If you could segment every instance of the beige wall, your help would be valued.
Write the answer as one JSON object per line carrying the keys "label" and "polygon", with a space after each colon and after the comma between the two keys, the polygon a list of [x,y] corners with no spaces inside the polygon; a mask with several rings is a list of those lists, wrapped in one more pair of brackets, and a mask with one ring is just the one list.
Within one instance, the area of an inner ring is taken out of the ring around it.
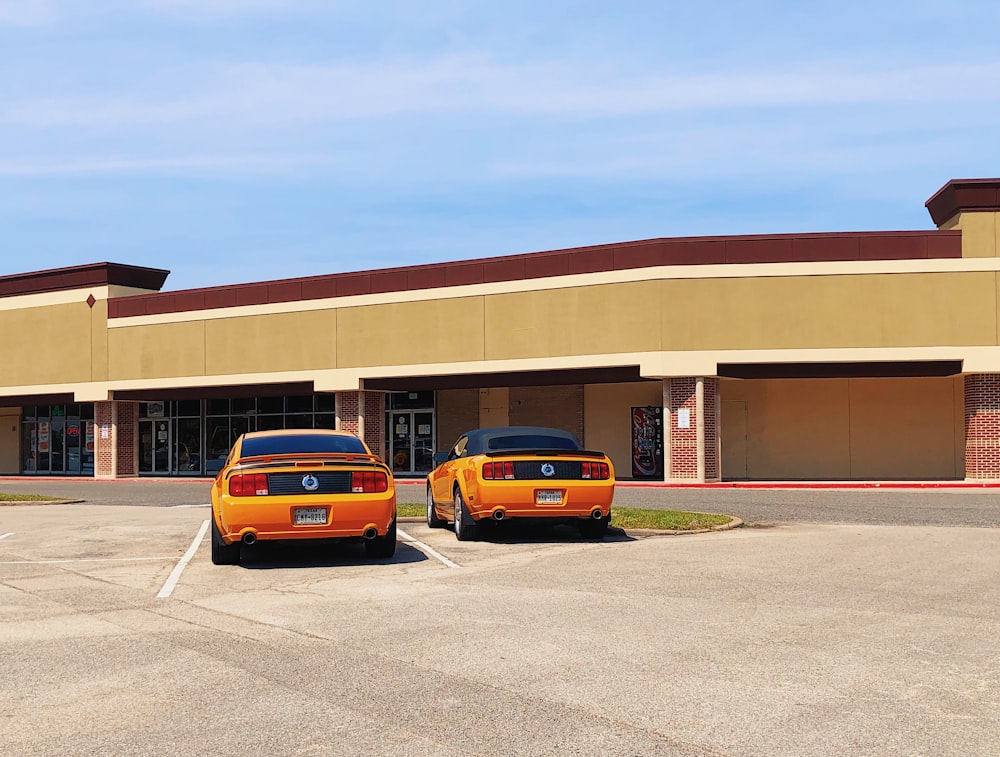
{"label": "beige wall", "polygon": [[[996,271],[655,280],[352,307],[118,327],[108,333],[110,379],[117,380],[393,365],[428,364],[658,351],[920,347],[942,345],[997,345],[1000,320],[997,304],[998,276]],[[65,373],[55,371],[56,355],[45,355],[50,375],[65,380]],[[86,363],[89,358],[85,350],[78,356]],[[83,342],[90,337],[85,333],[75,335]]]}
{"label": "beige wall", "polygon": [[995,257],[1000,256],[1000,213],[968,211],[960,213],[941,226],[942,229],[960,229],[962,233],[962,251],[963,257]]}
{"label": "beige wall", "polygon": [[[739,407],[730,403],[744,402],[746,407],[747,453],[747,477],[752,480],[808,479],[954,479],[964,477],[963,422],[963,385],[961,377],[936,378],[765,380],[722,380],[720,389],[723,408]],[[729,426],[741,419],[728,420],[724,413],[721,419],[723,438],[731,435]],[[723,479],[734,477],[723,465]]]}
{"label": "beige wall", "polygon": [[586,448],[604,451],[612,460],[618,478],[631,478],[631,406],[662,406],[663,398],[662,382],[656,381],[649,382],[589,385],[584,387],[584,434],[583,443]]}
{"label": "beige wall", "polygon": [[437,444],[436,451],[448,451],[461,434],[479,427],[479,389],[438,390],[435,397],[436,427]]}
{"label": "beige wall", "polygon": [[44,384],[64,384],[103,379],[103,339],[106,332],[106,303],[98,302],[92,310],[86,303],[82,294],[80,302],[0,310],[0,385],[24,386]]}
{"label": "beige wall", "polygon": [[558,385],[534,387],[512,387],[509,391],[509,425],[529,425],[563,429],[575,435],[582,443],[583,435],[583,385]]}
{"label": "beige wall", "polygon": [[20,408],[0,408],[0,475],[16,474],[20,472],[19,438]]}

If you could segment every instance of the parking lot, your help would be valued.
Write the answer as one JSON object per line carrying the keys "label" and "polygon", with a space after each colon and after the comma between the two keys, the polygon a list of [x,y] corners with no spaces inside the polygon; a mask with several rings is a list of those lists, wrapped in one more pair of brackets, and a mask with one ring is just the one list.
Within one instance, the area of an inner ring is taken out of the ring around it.
{"label": "parking lot", "polygon": [[[403,522],[395,558],[371,563],[359,545],[255,548],[241,566],[213,567],[202,535],[208,514],[204,483],[132,483],[85,489],[82,504],[0,507],[0,751],[4,754],[449,754],[692,754],[994,754],[1000,752],[1000,529],[989,527],[989,499],[932,492],[915,511],[931,510],[934,497],[961,522],[980,511],[983,525],[868,525],[869,505],[839,493],[825,500],[829,521],[751,517],[751,527],[721,533],[668,537],[634,533],[587,542],[570,529],[505,531],[485,542],[458,543],[449,530],[430,530],[421,522]],[[806,511],[824,510],[824,498],[809,494]],[[856,506],[860,522],[842,522]]]}

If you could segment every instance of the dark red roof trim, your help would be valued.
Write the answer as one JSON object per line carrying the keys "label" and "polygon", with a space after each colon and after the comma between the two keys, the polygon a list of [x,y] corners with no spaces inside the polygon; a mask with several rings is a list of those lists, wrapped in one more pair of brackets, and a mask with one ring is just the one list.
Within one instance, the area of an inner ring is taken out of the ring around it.
{"label": "dark red roof trim", "polygon": [[208,288],[202,288],[120,298],[109,301],[109,318],[197,311],[205,309],[292,302],[306,300],[475,284],[517,281],[544,277],[634,269],[652,266],[882,260],[948,258],[961,258],[961,231],[900,231],[884,232],[657,239],[490,258]]}
{"label": "dark red roof trim", "polygon": [[949,181],[925,203],[934,223],[939,227],[961,211],[989,211],[1000,212],[1000,179],[963,179]]}
{"label": "dark red roof trim", "polygon": [[86,265],[0,276],[0,297],[78,289],[101,286],[114,285],[159,291],[162,287],[170,271],[121,264],[104,262]]}

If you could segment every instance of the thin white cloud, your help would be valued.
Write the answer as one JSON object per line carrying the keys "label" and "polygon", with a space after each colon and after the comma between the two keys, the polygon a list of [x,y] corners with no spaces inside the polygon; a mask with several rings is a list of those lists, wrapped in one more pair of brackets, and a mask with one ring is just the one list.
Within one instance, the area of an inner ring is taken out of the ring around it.
{"label": "thin white cloud", "polygon": [[207,174],[216,173],[228,175],[239,174],[277,174],[300,171],[308,168],[326,167],[337,162],[337,158],[329,154],[248,154],[244,155],[201,155],[157,157],[129,156],[101,156],[81,157],[62,160],[43,159],[31,160],[0,160],[0,176],[18,177],[45,176],[60,176],[139,173],[144,174]]}
{"label": "thin white cloud", "polygon": [[178,73],[169,90],[192,93],[180,95],[145,90],[140,94],[111,97],[53,97],[0,104],[0,122],[40,127],[85,126],[116,129],[133,125],[197,122],[203,126],[212,119],[235,120],[244,125],[303,122],[327,122],[424,114],[499,113],[515,117],[554,116],[596,118],[685,111],[872,104],[884,105],[977,102],[988,107],[1000,104],[1000,64],[960,65],[874,71],[851,71],[835,65],[822,70],[745,72],[686,75],[666,74],[640,76],[577,65],[502,66],[479,58],[451,56],[421,62],[403,61],[380,65],[300,66],[250,64]]}
{"label": "thin white cloud", "polygon": [[0,0],[0,26],[17,26],[24,27],[44,25],[53,22],[55,15],[53,9],[47,0]]}

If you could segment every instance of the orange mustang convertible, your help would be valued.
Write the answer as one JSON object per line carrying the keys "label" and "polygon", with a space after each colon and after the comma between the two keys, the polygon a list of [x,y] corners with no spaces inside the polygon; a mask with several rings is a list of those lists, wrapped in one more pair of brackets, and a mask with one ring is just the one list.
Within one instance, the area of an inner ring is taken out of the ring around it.
{"label": "orange mustang convertible", "polygon": [[583,450],[573,434],[557,429],[521,426],[488,428],[471,431],[461,436],[450,452],[434,455],[435,467],[427,479],[427,524],[438,529],[453,520],[455,536],[462,541],[476,539],[481,523],[512,518],[532,518],[575,523],[586,538],[601,537],[607,532],[615,483],[613,464],[603,452]]}
{"label": "orange mustang convertible", "polygon": [[238,564],[242,544],[250,545],[259,540],[337,539],[352,538],[363,539],[368,557],[383,558],[393,556],[396,544],[396,495],[391,470],[356,436],[347,432],[316,430],[285,430],[245,433],[235,443],[211,490],[213,564]]}

